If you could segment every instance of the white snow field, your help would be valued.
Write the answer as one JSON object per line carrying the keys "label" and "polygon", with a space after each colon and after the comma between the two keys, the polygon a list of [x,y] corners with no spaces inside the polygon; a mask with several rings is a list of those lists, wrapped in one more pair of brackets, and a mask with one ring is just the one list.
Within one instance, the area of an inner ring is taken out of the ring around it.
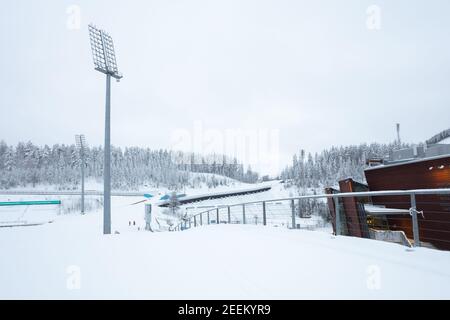
{"label": "white snow field", "polygon": [[[148,232],[140,230],[143,213],[143,204],[130,206],[130,198],[113,198],[113,230],[121,233],[103,236],[101,211],[83,216],[77,215],[58,216],[54,223],[31,227],[0,228],[0,299],[28,299],[180,299],[375,299],[450,299],[450,252],[421,248],[410,251],[399,245],[369,240],[346,237],[334,237],[327,232],[245,225],[212,225],[180,232]],[[130,220],[136,220],[137,226],[128,226]]]}

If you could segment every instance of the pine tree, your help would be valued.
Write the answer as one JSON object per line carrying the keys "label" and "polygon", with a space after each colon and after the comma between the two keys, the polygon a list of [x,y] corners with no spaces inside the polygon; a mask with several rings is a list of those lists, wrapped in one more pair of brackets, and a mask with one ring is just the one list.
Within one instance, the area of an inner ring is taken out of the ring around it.
{"label": "pine tree", "polygon": [[178,211],[180,206],[180,202],[176,193],[177,192],[172,192],[169,199],[169,203],[168,205],[171,211],[172,215],[176,215]]}

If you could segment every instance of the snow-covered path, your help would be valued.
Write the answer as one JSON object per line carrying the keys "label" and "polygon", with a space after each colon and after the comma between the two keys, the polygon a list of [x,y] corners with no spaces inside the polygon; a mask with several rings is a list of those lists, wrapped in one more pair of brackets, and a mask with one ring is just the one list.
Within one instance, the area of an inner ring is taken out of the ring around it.
{"label": "snow-covered path", "polygon": [[51,224],[36,227],[0,229],[0,298],[56,298],[63,299],[96,298],[202,299],[229,298],[259,299],[298,298],[450,298],[450,253],[426,249],[418,249],[411,252],[399,245],[346,237],[335,238],[325,232],[303,231],[257,226],[227,225],[213,225],[181,232],[165,233],[151,233],[130,228],[116,235],[101,236],[101,214],[91,214],[84,216],[73,216],[63,217]]}

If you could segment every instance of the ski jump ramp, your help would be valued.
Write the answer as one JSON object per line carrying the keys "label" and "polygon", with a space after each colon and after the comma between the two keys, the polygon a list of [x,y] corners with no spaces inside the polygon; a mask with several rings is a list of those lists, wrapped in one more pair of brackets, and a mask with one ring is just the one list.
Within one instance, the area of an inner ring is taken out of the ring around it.
{"label": "ski jump ramp", "polygon": [[[191,203],[212,199],[216,199],[234,196],[245,195],[263,192],[271,190],[272,186],[270,185],[261,186],[250,188],[246,188],[233,190],[229,190],[220,192],[216,192],[204,194],[195,195],[183,197],[178,199],[178,201],[181,205]],[[156,203],[157,206],[161,207],[165,207],[169,206],[170,200],[167,200]]]}

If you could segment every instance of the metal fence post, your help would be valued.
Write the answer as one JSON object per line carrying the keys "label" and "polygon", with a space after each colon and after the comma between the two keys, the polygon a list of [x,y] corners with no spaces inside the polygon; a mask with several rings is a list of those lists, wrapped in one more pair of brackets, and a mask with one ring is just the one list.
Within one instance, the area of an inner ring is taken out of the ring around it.
{"label": "metal fence post", "polygon": [[245,204],[242,205],[243,209],[243,224],[246,224],[246,215],[245,208]]}
{"label": "metal fence post", "polygon": [[261,203],[263,204],[263,225],[265,226],[267,225],[266,212],[266,202]]}
{"label": "metal fence post", "polygon": [[299,218],[302,218],[301,209],[301,199],[298,199],[298,214]]}
{"label": "metal fence post", "polygon": [[203,217],[202,219],[203,213],[200,213],[200,224],[202,227],[203,223]]}
{"label": "metal fence post", "polygon": [[414,195],[414,193],[410,195],[411,199],[411,210],[413,229],[414,247],[420,247],[419,227],[418,222],[415,193]]}
{"label": "metal fence post", "polygon": [[197,227],[197,220],[195,214],[194,217],[194,227]]}
{"label": "metal fence post", "polygon": [[295,229],[296,227],[295,209],[295,203],[294,199],[291,200],[292,212],[292,229]]}
{"label": "metal fence post", "polygon": [[189,230],[192,226],[192,220],[193,219],[189,218]]}
{"label": "metal fence post", "polygon": [[207,215],[208,226],[210,223],[210,214],[208,210]]}
{"label": "metal fence post", "polygon": [[341,235],[341,229],[340,212],[339,201],[339,197],[335,196],[337,197],[334,197],[335,209],[335,216],[336,216],[335,220],[336,230],[336,235]]}
{"label": "metal fence post", "polygon": [[217,216],[216,224],[219,224],[220,223],[219,218],[219,208],[217,208],[216,211],[216,218]]}
{"label": "metal fence post", "polygon": [[228,209],[228,224],[231,224],[231,216],[230,207],[229,205],[227,211]]}

